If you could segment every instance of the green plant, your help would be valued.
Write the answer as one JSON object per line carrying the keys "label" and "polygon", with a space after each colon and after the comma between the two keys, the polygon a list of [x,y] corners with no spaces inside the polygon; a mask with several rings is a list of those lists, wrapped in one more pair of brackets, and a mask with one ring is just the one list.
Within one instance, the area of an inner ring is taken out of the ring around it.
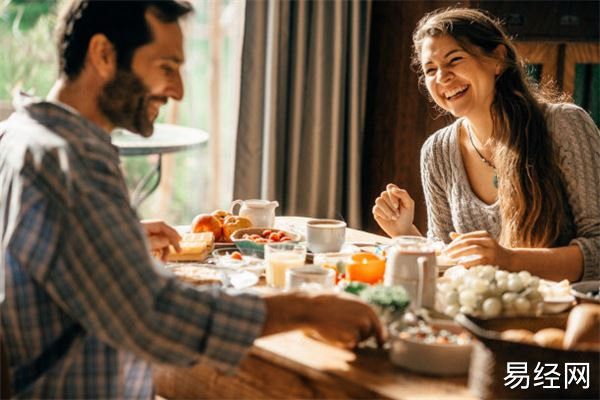
{"label": "green plant", "polygon": [[0,99],[11,99],[14,90],[20,89],[39,96],[45,96],[56,78],[56,60],[54,44],[50,40],[56,20],[55,9],[56,1],[25,2],[13,0],[0,4],[0,18],[2,22],[0,26],[0,46],[3,50],[4,55],[0,68]]}

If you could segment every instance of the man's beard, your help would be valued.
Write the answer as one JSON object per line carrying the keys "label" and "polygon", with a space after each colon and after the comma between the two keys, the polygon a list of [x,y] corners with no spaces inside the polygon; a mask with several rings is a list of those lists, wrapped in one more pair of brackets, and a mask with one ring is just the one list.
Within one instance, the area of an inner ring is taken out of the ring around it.
{"label": "man's beard", "polygon": [[114,78],[105,84],[98,98],[98,105],[101,111],[109,120],[114,125],[128,130],[146,137],[152,136],[153,130],[153,123],[148,114],[148,108],[151,97],[148,89],[137,75],[131,71],[117,70]]}

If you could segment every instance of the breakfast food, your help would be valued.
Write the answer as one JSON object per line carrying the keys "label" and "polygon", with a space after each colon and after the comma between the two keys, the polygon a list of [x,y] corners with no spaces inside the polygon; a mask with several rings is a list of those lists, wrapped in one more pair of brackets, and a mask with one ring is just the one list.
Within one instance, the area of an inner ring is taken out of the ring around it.
{"label": "breakfast food", "polygon": [[214,244],[214,237],[212,232],[202,232],[198,233],[190,233],[184,234],[180,242],[181,252],[177,253],[175,249],[171,246],[169,247],[169,251],[166,257],[166,261],[203,261],[208,255],[212,249]]}
{"label": "breakfast food", "polygon": [[211,215],[215,216],[221,223],[222,224],[227,217],[232,215],[232,214],[224,210],[219,209],[212,212]]}
{"label": "breakfast food", "polygon": [[535,333],[525,329],[510,329],[502,332],[500,337],[504,340],[534,344],[545,347],[550,347],[568,350],[600,351],[600,305],[588,304],[582,304],[574,308],[570,313],[568,318],[566,330],[555,328],[548,328],[542,329]]}
{"label": "breakfast food", "polygon": [[213,232],[215,242],[231,242],[230,236],[234,232],[239,229],[252,227],[251,221],[247,218],[233,215],[223,210],[217,210],[210,214],[198,214],[193,220],[191,224],[191,231],[195,233],[202,232]]}
{"label": "breakfast food", "polygon": [[509,329],[501,333],[501,338],[504,340],[525,343],[534,343],[534,338],[533,340],[534,335],[531,331],[524,329]]}
{"label": "breakfast food", "polygon": [[521,271],[517,273],[511,273],[494,266],[486,265],[461,270],[448,270],[449,274],[444,274],[450,278],[438,280],[436,309],[452,317],[460,313],[487,318],[492,318],[500,316],[540,316],[543,310],[543,297],[539,290],[540,278],[532,275],[527,271]]}
{"label": "breakfast food", "polygon": [[572,309],[569,315],[564,341],[564,348],[569,349],[576,348],[600,351],[600,305],[594,304],[581,304]]}
{"label": "breakfast food", "polygon": [[455,333],[443,328],[433,325],[428,324],[424,321],[420,321],[415,325],[409,326],[400,332],[398,336],[402,339],[420,342],[427,344],[450,345],[466,345],[471,343],[471,336],[466,332]]}
{"label": "breakfast food", "polygon": [[191,230],[193,233],[206,232],[212,232],[214,236],[215,241],[219,241],[222,234],[222,227],[220,222],[218,218],[210,214],[198,214],[193,220],[191,226]]}
{"label": "breakfast food", "polygon": [[192,265],[187,264],[183,265],[176,265],[170,268],[169,269],[181,280],[185,282],[197,285],[216,284],[221,284],[220,274],[217,270],[210,268],[197,265]]}
{"label": "breakfast food", "polygon": [[541,346],[546,347],[563,348],[563,342],[565,334],[564,330],[556,328],[548,328],[540,330],[533,335],[533,341],[537,344]]}
{"label": "breakfast food", "polygon": [[232,216],[225,217],[222,227],[223,231],[223,235],[222,237],[223,241],[230,242],[231,240],[231,234],[237,230],[252,227],[252,222],[248,218],[239,216]]}
{"label": "breakfast food", "polygon": [[293,240],[285,231],[274,230],[270,229],[265,229],[259,234],[244,234],[241,239],[246,239],[261,244],[277,242],[285,242]]}

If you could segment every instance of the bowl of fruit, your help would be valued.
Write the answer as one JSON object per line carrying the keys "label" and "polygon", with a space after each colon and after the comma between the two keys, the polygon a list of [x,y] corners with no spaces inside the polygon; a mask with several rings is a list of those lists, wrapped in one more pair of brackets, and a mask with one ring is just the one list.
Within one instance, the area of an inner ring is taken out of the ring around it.
{"label": "bowl of fruit", "polygon": [[260,258],[264,258],[264,245],[268,243],[288,242],[293,243],[298,243],[301,239],[300,235],[291,232],[270,228],[248,228],[235,231],[231,236],[232,241],[243,255],[255,256]]}

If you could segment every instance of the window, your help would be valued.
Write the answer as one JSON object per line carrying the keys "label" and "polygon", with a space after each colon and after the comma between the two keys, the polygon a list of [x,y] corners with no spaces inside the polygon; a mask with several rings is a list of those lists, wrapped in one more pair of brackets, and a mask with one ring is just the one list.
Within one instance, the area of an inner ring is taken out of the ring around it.
{"label": "window", "polygon": [[[171,101],[163,109],[157,121],[198,128],[211,134],[208,143],[192,150],[164,155],[162,165],[162,179],[157,189],[141,206],[138,211],[141,218],[161,218],[171,224],[189,224],[195,214],[221,208],[228,208],[232,195],[235,140],[237,124],[241,46],[245,2],[237,0],[195,0],[196,13],[183,24],[186,37],[186,63],[184,67],[185,97],[180,103]],[[16,87],[41,97],[45,97],[56,78],[56,61],[54,45],[49,39],[53,34],[56,18],[57,0],[39,0],[35,2],[13,0],[0,2],[0,45],[5,54],[12,54],[0,63],[0,119],[4,119],[10,111],[11,93]],[[132,191],[136,184],[157,160],[157,156],[122,157],[122,165],[128,188]]]}

